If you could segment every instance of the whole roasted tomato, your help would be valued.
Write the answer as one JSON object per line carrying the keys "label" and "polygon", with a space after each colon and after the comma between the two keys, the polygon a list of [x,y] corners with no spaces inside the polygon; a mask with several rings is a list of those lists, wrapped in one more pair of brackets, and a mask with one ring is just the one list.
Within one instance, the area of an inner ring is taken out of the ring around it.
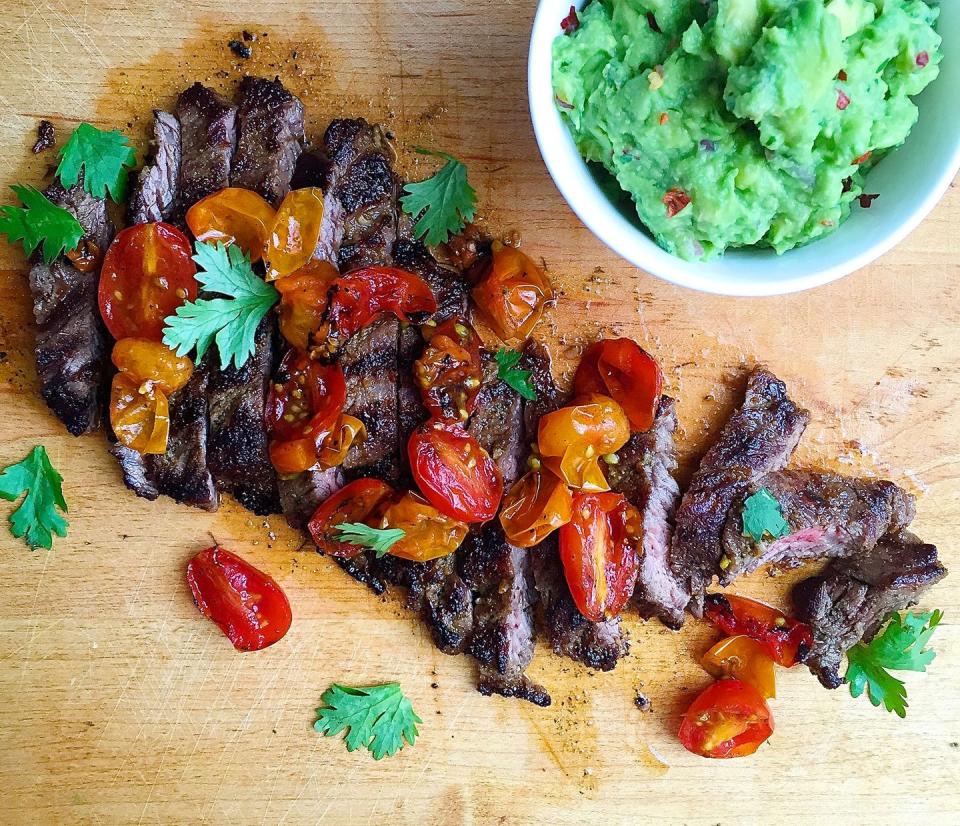
{"label": "whole roasted tomato", "polygon": [[261,258],[276,216],[276,211],[268,202],[255,192],[243,188],[227,187],[200,200],[187,211],[185,218],[187,224],[197,241],[209,243],[236,244],[255,262]]}
{"label": "whole roasted tomato", "polygon": [[526,255],[515,248],[495,243],[490,267],[485,276],[472,292],[476,305],[497,336],[507,343],[513,343],[526,339],[542,316],[545,305],[553,296],[552,286],[543,271]]}
{"label": "whole roasted tomato", "polygon": [[423,334],[427,342],[422,355],[414,364],[414,377],[420,389],[424,404],[432,416],[444,421],[466,421],[475,408],[482,377],[479,336],[465,317],[454,316],[437,326],[423,326]]}
{"label": "whole roasted tomato", "polygon": [[120,444],[142,454],[162,454],[166,452],[169,433],[169,406],[166,394],[152,383],[139,380],[124,372],[117,372],[112,379],[109,413],[111,426]]}
{"label": "whole roasted tomato", "polygon": [[769,738],[774,729],[773,717],[763,697],[754,687],[743,681],[734,679],[723,679],[713,683],[696,698],[683,717],[679,731],[679,737],[684,747],[692,753],[709,758],[734,758],[753,754],[761,744]]}
{"label": "whole roasted tomato", "polygon": [[292,619],[291,608],[286,596],[277,583],[272,578],[229,551],[217,546],[199,552],[187,565],[187,580],[194,600],[201,614],[215,622],[239,651],[254,651],[262,649],[280,640],[288,632]]}
{"label": "whole roasted tomato", "polygon": [[603,340],[595,343],[584,354],[574,377],[574,388],[576,395],[604,394],[613,398],[623,408],[633,431],[647,431],[652,426],[661,395],[663,379],[660,368],[655,359],[629,338]]}
{"label": "whole roasted tomato", "polygon": [[642,530],[639,512],[620,494],[608,493],[579,493],[573,497],[571,520],[559,529],[560,556],[571,595],[580,613],[589,620],[597,622],[617,616],[632,595],[638,574],[639,558],[638,547]]}
{"label": "whole roasted tomato", "polygon": [[308,529],[319,550],[329,555],[345,558],[355,556],[364,549],[360,546],[338,540],[337,526],[346,523],[372,523],[394,495],[393,489],[381,481],[373,478],[361,478],[350,483],[322,503],[316,510],[308,524]]}
{"label": "whole roasted tomato", "polygon": [[146,223],[127,228],[118,233],[105,255],[100,275],[98,300],[102,317],[111,335],[116,339],[135,337],[161,341],[165,318],[173,314],[180,305],[197,297],[198,288],[190,241],[184,234],[174,227],[164,223]]}
{"label": "whole roasted tomato", "polygon": [[703,667],[716,678],[728,677],[744,681],[752,686],[766,699],[775,697],[775,686],[774,663],[768,650],[760,643],[744,634],[725,638],[712,647],[702,658]]}
{"label": "whole roasted tomato", "polygon": [[319,189],[309,187],[290,191],[284,198],[276,213],[263,250],[267,280],[275,280],[291,274],[302,268],[312,259],[319,240],[324,211],[323,191]]}
{"label": "whole roasted tomato", "polygon": [[126,373],[133,382],[149,383],[167,394],[173,393],[188,382],[193,372],[193,362],[187,357],[179,357],[168,347],[161,343],[147,339],[135,338],[125,338],[116,342],[112,352],[112,361],[119,371]]}
{"label": "whole roasted tomato", "polygon": [[328,262],[313,260],[296,272],[279,279],[274,285],[281,295],[278,311],[280,332],[288,343],[299,350],[308,350],[312,334],[319,330],[323,322],[323,316],[327,306],[330,285],[338,276],[337,270]]}
{"label": "whole roasted tomato", "polygon": [[514,484],[504,498],[499,518],[507,539],[515,546],[527,548],[537,545],[555,530],[571,521],[573,497],[568,485],[547,470],[532,470]]}
{"label": "whole roasted tomato", "polygon": [[789,668],[805,660],[813,645],[813,635],[810,626],[787,616],[771,606],[742,596],[714,593],[706,595],[704,617],[729,635],[746,635],[762,644],[776,663]]}
{"label": "whole roasted tomato", "polygon": [[422,562],[450,554],[459,547],[469,530],[467,524],[443,513],[415,493],[409,492],[389,504],[383,512],[378,527],[404,530],[404,536],[390,548],[389,553],[395,556],[413,561]]}
{"label": "whole roasted tomato", "polygon": [[473,437],[462,426],[431,420],[412,433],[408,445],[408,454],[413,478],[428,501],[444,514],[454,519],[470,523],[487,521],[496,515],[503,493],[503,478],[495,462]]}

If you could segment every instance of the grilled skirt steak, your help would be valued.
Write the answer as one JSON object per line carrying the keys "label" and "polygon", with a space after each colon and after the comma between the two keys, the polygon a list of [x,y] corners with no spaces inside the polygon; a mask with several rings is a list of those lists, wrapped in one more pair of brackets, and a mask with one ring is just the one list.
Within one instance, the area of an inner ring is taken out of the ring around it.
{"label": "grilled skirt steak", "polygon": [[525,439],[523,401],[516,391],[497,378],[497,365],[489,351],[482,351],[484,377],[477,399],[476,409],[470,420],[468,428],[470,433],[495,461],[503,477],[505,490],[509,490],[510,486],[527,470],[526,463],[528,449]]}
{"label": "grilled skirt steak", "polygon": [[[721,584],[727,585],[736,577],[769,564],[785,567],[795,567],[808,559],[848,557],[870,550],[886,533],[897,534],[909,525],[915,514],[915,499],[892,482],[851,478],[835,474],[789,469],[770,473],[749,485],[742,499],[731,509],[723,535],[724,558],[722,564]],[[743,533],[743,499],[762,488],[767,489],[777,500],[790,527],[790,534],[775,540],[756,543]]]}
{"label": "grilled skirt steak", "polygon": [[785,384],[764,367],[758,365],[748,377],[744,403],[725,424],[716,443],[707,451],[677,510],[671,552],[672,566],[690,597],[688,608],[697,616],[702,615],[704,589],[720,570],[719,565],[722,554],[721,537],[732,503],[744,493],[751,482],[767,473],[784,467],[792,454],[809,420],[809,412],[799,407],[789,398]]}
{"label": "grilled skirt steak", "polygon": [[793,600],[798,618],[811,625],[815,643],[805,663],[826,688],[835,688],[843,683],[840,668],[844,654],[859,641],[869,642],[881,628],[890,613],[900,611],[917,601],[925,591],[945,577],[947,572],[938,559],[936,547],[923,542],[908,532],[883,538],[874,548],[861,556],[833,561],[822,574],[799,583],[793,590]]}
{"label": "grilled skirt steak", "polygon": [[181,147],[181,133],[179,121],[171,114],[160,110],[154,110],[154,121],[151,159],[141,170],[132,192],[128,206],[128,215],[131,225],[169,220],[174,212],[180,169]]}
{"label": "grilled skirt steak", "polygon": [[240,83],[239,126],[237,148],[231,171],[231,185],[255,191],[276,207],[288,192],[296,163],[301,153],[304,139],[304,108],[302,102],[285,89],[280,81],[247,76]]}

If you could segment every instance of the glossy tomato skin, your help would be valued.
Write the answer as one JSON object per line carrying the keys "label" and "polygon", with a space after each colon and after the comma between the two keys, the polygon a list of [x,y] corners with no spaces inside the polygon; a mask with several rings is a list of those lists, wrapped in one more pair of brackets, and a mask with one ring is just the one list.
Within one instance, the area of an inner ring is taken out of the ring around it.
{"label": "glossy tomato skin", "polygon": [[633,593],[639,566],[639,538],[642,530],[638,511],[621,494],[580,492],[573,497],[571,520],[559,529],[560,558],[571,595],[580,613],[589,620],[599,622],[617,616]]}
{"label": "glossy tomato skin", "polygon": [[275,580],[226,549],[215,546],[199,552],[187,565],[187,580],[195,603],[203,616],[210,618],[225,634],[238,651],[260,650],[280,640],[288,631],[293,619],[288,599]]}
{"label": "glossy tomato skin", "polygon": [[301,350],[308,350],[312,335],[320,329],[327,305],[330,285],[338,276],[336,269],[327,262],[314,260],[296,272],[277,280],[274,285],[281,295],[278,311],[280,332],[290,345]]}
{"label": "glossy tomato skin", "polygon": [[267,280],[272,281],[291,274],[305,266],[313,258],[320,236],[324,210],[324,198],[322,190],[309,187],[290,191],[284,198],[277,210],[264,247],[263,256],[265,263]]}
{"label": "glossy tomato skin", "polygon": [[503,495],[503,478],[495,462],[480,445],[462,426],[431,420],[412,433],[408,445],[408,455],[413,477],[426,499],[442,513],[454,519],[469,523],[483,522],[493,518],[496,514]]}
{"label": "glossy tomato skin", "polygon": [[810,626],[787,616],[769,605],[737,595],[712,593],[706,595],[704,617],[729,635],[745,634],[759,642],[767,649],[774,662],[789,668],[806,660],[813,645],[813,635]]}
{"label": "glossy tomato skin", "polygon": [[501,340],[508,343],[514,343],[527,339],[542,316],[545,305],[553,296],[552,286],[543,271],[526,255],[515,248],[495,243],[490,269],[472,292],[475,303],[486,321]]}
{"label": "glossy tomato skin", "polygon": [[356,417],[341,413],[328,435],[321,441],[317,454],[317,465],[319,469],[326,470],[341,465],[353,444],[358,443],[366,439],[367,433],[364,423]]}
{"label": "glossy tomato skin", "polygon": [[167,394],[171,394],[185,385],[189,380],[193,371],[193,362],[187,357],[180,357],[164,344],[147,339],[127,338],[116,341],[110,358],[119,371],[127,373],[134,382],[150,382]]}
{"label": "glossy tomato skin", "polygon": [[504,498],[499,518],[506,537],[514,546],[526,548],[533,547],[541,542],[554,531],[569,523],[572,517],[573,496],[570,487],[548,470],[531,470],[513,485]]}
{"label": "glossy tomato skin", "polygon": [[713,683],[695,699],[684,716],[679,731],[679,738],[686,749],[695,754],[710,758],[734,758],[753,754],[761,744],[769,738],[774,729],[773,717],[764,699],[755,688],[740,680],[722,679]]}
{"label": "glossy tomato skin", "polygon": [[474,410],[483,375],[480,351],[481,339],[469,321],[464,316],[454,316],[436,326],[423,325],[422,331],[427,343],[421,356],[414,364],[414,376],[421,393],[424,404],[431,416],[444,421],[457,422],[466,421]]}
{"label": "glossy tomato skin", "polygon": [[198,242],[228,245],[235,243],[255,262],[260,260],[276,216],[276,210],[263,198],[251,190],[234,187],[227,187],[203,198],[187,211],[185,221]]}
{"label": "glossy tomato skin", "polygon": [[628,418],[632,431],[646,431],[652,427],[662,392],[663,377],[659,365],[653,357],[629,338],[603,340],[595,343],[585,352],[574,377],[574,392],[579,395],[600,393],[608,395],[620,404]]}
{"label": "glossy tomato skin", "polygon": [[197,297],[198,286],[190,241],[180,230],[163,222],[142,224],[127,228],[118,233],[105,255],[100,276],[98,298],[102,317],[107,328],[115,339],[135,337],[161,341],[165,318],[173,314],[180,305]]}
{"label": "glossy tomato skin", "polygon": [[388,503],[379,520],[379,528],[398,528],[404,531],[404,536],[390,548],[389,554],[411,561],[422,562],[448,555],[456,550],[463,541],[469,530],[466,523],[444,514],[420,496],[412,492],[408,492]]}
{"label": "glossy tomato skin", "polygon": [[141,454],[165,454],[168,441],[170,421],[167,395],[152,383],[136,379],[126,372],[117,372],[112,379],[109,412],[111,427],[119,443]]}
{"label": "glossy tomato skin", "polygon": [[335,527],[343,523],[359,523],[370,524],[395,495],[393,489],[382,481],[371,478],[361,478],[350,483],[322,503],[317,509],[308,523],[308,530],[319,550],[328,555],[344,558],[353,557],[362,551],[363,547],[338,541]]}
{"label": "glossy tomato skin", "polygon": [[702,664],[709,673],[718,678],[728,677],[746,682],[755,688],[765,700],[776,697],[774,663],[767,649],[760,643],[744,634],[725,638],[712,647],[702,658]]}

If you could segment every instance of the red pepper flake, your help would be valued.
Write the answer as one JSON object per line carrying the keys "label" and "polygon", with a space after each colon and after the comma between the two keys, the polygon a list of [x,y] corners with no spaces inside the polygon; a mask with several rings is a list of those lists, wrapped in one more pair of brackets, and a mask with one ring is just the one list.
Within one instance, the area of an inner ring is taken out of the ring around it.
{"label": "red pepper flake", "polygon": [[848,80],[848,76],[845,70],[840,70],[839,74],[838,75],[838,79],[843,82],[845,82]]}
{"label": "red pepper flake", "polygon": [[669,116],[667,112],[662,112],[659,117],[659,125],[664,125],[669,121]]}
{"label": "red pepper flake", "polygon": [[869,150],[857,158],[853,160],[853,165],[859,165],[863,163],[869,159],[872,155],[872,150]]}
{"label": "red pepper flake", "polygon": [[859,203],[862,209],[869,209],[871,206],[873,201],[879,197],[879,194],[861,194],[859,197]]}
{"label": "red pepper flake", "polygon": [[679,188],[672,188],[663,196],[662,201],[667,206],[667,217],[671,218],[675,216],[685,209],[691,202],[691,197],[683,190]]}
{"label": "red pepper flake", "polygon": [[561,28],[564,34],[569,35],[576,31],[580,27],[580,23],[575,6],[571,5],[570,7],[568,16],[561,21]]}
{"label": "red pepper flake", "polygon": [[924,51],[918,54],[916,58],[916,65],[921,68],[927,66],[929,62],[929,56],[928,52]]}
{"label": "red pepper flake", "polygon": [[842,111],[846,109],[849,105],[851,101],[849,97],[842,90],[838,89],[837,109]]}
{"label": "red pepper flake", "polygon": [[647,12],[646,18],[650,29],[657,33],[662,33],[662,30],[657,22],[653,12]]}

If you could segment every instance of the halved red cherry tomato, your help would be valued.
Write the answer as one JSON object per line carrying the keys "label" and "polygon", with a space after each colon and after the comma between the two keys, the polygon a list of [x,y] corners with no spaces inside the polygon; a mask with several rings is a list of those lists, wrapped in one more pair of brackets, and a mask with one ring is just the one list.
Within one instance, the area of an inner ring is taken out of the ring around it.
{"label": "halved red cherry tomato", "polygon": [[356,332],[384,313],[393,313],[402,321],[408,321],[408,314],[434,312],[437,308],[436,300],[428,284],[421,277],[402,269],[379,266],[372,266],[355,270],[335,280],[331,286],[330,297],[324,327],[318,337],[323,348],[331,355]]}
{"label": "halved red cherry tomato", "polygon": [[317,453],[317,465],[322,470],[329,469],[341,465],[353,444],[358,443],[367,438],[367,433],[364,423],[358,418],[345,414],[341,414],[333,426],[329,434],[322,440]]}
{"label": "halved red cherry tomato", "polygon": [[363,547],[339,541],[336,526],[345,523],[370,523],[394,495],[393,489],[381,481],[373,478],[361,478],[350,483],[322,503],[315,512],[308,525],[308,529],[315,543],[320,551],[329,555],[345,558],[353,557],[362,551]]}
{"label": "halved red cherry tomato", "polygon": [[166,450],[169,432],[169,406],[166,394],[151,382],[144,382],[125,372],[117,372],[112,379],[109,411],[111,426],[120,444],[143,454],[163,454]]}
{"label": "halved red cherry tomato", "polygon": [[447,516],[415,493],[407,492],[384,509],[378,527],[404,530],[404,536],[390,548],[389,553],[400,558],[421,562],[448,555],[459,547],[469,530],[465,522]]}
{"label": "halved red cherry tomato", "polygon": [[173,393],[188,382],[193,372],[193,362],[187,357],[178,357],[167,345],[147,339],[127,338],[116,341],[112,353],[112,361],[119,371],[126,373],[133,382],[149,382],[167,394]]}
{"label": "halved red cherry tomato", "polygon": [[180,305],[196,298],[198,289],[190,241],[184,234],[174,227],[164,223],[146,223],[127,228],[118,233],[105,255],[99,281],[99,304],[103,320],[114,339],[137,337],[161,341],[165,318],[173,314]]}
{"label": "halved red cherry tomato", "polygon": [[734,758],[753,754],[761,744],[769,738],[774,729],[773,717],[764,699],[757,690],[745,682],[733,679],[723,679],[713,683],[695,699],[684,716],[679,731],[679,737],[684,747],[692,753],[709,758]]}
{"label": "halved red cherry tomato", "polygon": [[744,634],[725,638],[712,647],[702,658],[702,664],[709,673],[718,678],[728,677],[741,680],[750,684],[766,699],[775,697],[775,684],[774,663],[767,649],[760,643]]}
{"label": "halved red cherry tomato", "polygon": [[424,404],[432,416],[445,421],[466,421],[475,408],[482,377],[482,369],[480,353],[480,338],[467,319],[461,316],[455,316],[434,327],[425,325],[422,329],[427,343],[422,355],[414,364],[414,375],[421,392]]}
{"label": "halved red cherry tomato", "polygon": [[187,224],[197,241],[229,245],[235,243],[255,262],[261,258],[276,216],[276,210],[258,194],[248,189],[233,187],[227,187],[200,200],[187,211],[185,218]]}
{"label": "halved red cherry tomato", "polygon": [[629,338],[603,340],[595,343],[584,354],[574,377],[574,390],[577,395],[598,393],[608,395],[620,404],[627,416],[632,431],[647,431],[652,426],[662,391],[662,373],[656,360]]}
{"label": "halved red cherry tomato", "polygon": [[293,347],[303,350],[309,349],[311,337],[322,325],[324,312],[327,306],[330,285],[339,275],[336,269],[328,262],[313,260],[296,272],[277,280],[274,285],[280,293],[281,297],[278,309],[280,333]]}
{"label": "halved red cherry tomato", "polygon": [[542,316],[545,304],[553,297],[552,286],[543,271],[526,255],[515,248],[495,242],[490,270],[472,292],[474,300],[481,313],[499,338],[509,343],[526,339]]}
{"label": "halved red cherry tomato", "polygon": [[291,274],[305,266],[313,256],[319,240],[324,210],[324,198],[322,190],[310,187],[291,191],[286,195],[277,211],[263,251],[266,269],[266,279],[272,281]]}
{"label": "halved red cherry tomato", "polygon": [[428,501],[448,517],[470,523],[487,521],[496,515],[503,493],[503,478],[495,462],[473,437],[462,426],[431,420],[412,433],[408,445],[408,453],[413,477]]}
{"label": "halved red cherry tomato", "polygon": [[639,539],[642,531],[640,513],[620,494],[608,493],[578,493],[573,498],[571,520],[559,529],[559,549],[566,580],[575,604],[582,615],[592,621],[597,622],[617,616],[633,593],[639,566]]}
{"label": "halved red cherry tomato", "polygon": [[601,456],[613,453],[625,444],[630,434],[628,420],[620,405],[608,396],[594,394],[575,400],[574,404],[549,413],[541,417],[538,429],[538,446],[543,463],[556,475],[575,488],[591,491],[605,491],[610,489],[599,463]]}
{"label": "halved red cherry tomato", "polygon": [[786,667],[791,667],[806,659],[813,644],[813,634],[809,625],[788,617],[771,606],[742,596],[714,593],[706,595],[704,617],[729,635],[746,635],[762,644],[776,663]]}
{"label": "halved red cherry tomato", "polygon": [[274,579],[226,549],[216,546],[199,552],[187,565],[187,580],[195,602],[202,615],[211,619],[228,638],[238,651],[260,650],[280,640],[288,632],[292,619],[291,608],[286,596]]}
{"label": "halved red cherry tomato", "polygon": [[499,518],[506,537],[514,546],[528,548],[538,544],[555,530],[571,521],[573,497],[570,489],[563,481],[547,470],[532,470],[514,484],[504,498]]}

